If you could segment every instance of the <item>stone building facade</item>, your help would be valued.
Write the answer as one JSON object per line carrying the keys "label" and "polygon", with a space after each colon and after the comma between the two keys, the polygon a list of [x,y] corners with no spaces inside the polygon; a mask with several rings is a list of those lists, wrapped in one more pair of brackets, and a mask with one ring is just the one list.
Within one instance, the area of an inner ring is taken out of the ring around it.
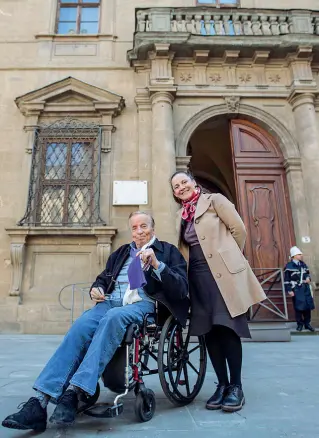
{"label": "stone building facade", "polygon": [[[30,333],[64,333],[69,323],[69,314],[59,303],[59,290],[67,284],[91,282],[104,267],[109,253],[128,240],[127,218],[130,211],[140,209],[153,212],[157,226],[157,234],[161,239],[176,242],[175,223],[176,206],[171,196],[169,177],[174,170],[190,168],[205,190],[221,192],[235,203],[247,226],[248,236],[245,253],[264,284],[270,299],[267,305],[273,312],[263,308],[253,310],[251,315],[258,320],[269,320],[286,315],[279,268],[286,264],[290,245],[295,244],[301,247],[313,273],[313,290],[318,296],[319,272],[319,203],[317,199],[319,188],[319,9],[317,0],[299,0],[151,0],[3,0],[0,9],[0,127],[0,330]],[[314,311],[314,323],[319,324],[319,313]]]}

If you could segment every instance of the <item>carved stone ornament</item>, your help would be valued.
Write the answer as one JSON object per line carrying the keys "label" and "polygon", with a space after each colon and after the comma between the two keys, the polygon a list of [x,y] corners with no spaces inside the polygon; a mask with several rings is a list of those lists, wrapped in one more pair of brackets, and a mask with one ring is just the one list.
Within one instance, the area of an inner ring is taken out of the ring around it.
{"label": "carved stone ornament", "polygon": [[181,73],[180,78],[182,82],[190,82],[192,78],[192,75],[189,73]]}
{"label": "carved stone ornament", "polygon": [[273,74],[269,76],[270,83],[271,82],[276,84],[279,83],[281,80],[281,78],[279,74]]}
{"label": "carved stone ornament", "polygon": [[24,260],[25,248],[25,243],[12,243],[10,247],[10,253],[12,268],[12,281],[11,285],[10,296],[19,296],[21,292],[22,279],[23,271]]}
{"label": "carved stone ornament", "polygon": [[222,81],[220,80],[222,79],[220,74],[218,73],[213,73],[208,77],[215,86],[218,82]]}
{"label": "carved stone ornament", "polygon": [[225,99],[225,103],[227,107],[228,112],[234,113],[238,113],[239,109],[240,99],[240,97],[236,96],[229,96],[224,98]]}
{"label": "carved stone ornament", "polygon": [[241,82],[246,84],[246,83],[250,82],[252,78],[251,74],[250,74],[246,72],[244,73],[242,73],[239,77],[239,78]]}
{"label": "carved stone ornament", "polygon": [[98,262],[101,269],[105,269],[106,263],[109,257],[111,250],[111,244],[107,243],[98,243],[97,246],[97,248]]}

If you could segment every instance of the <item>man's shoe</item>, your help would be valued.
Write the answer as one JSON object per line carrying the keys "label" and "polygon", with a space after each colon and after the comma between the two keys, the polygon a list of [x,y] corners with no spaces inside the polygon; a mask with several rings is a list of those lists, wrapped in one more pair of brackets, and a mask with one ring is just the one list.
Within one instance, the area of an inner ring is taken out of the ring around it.
{"label": "man's shoe", "polygon": [[47,411],[41,405],[38,399],[32,396],[26,403],[24,403],[20,411],[11,415],[10,415],[3,420],[2,425],[4,427],[21,430],[27,430],[31,429],[37,432],[43,432],[46,430],[47,418]]}
{"label": "man's shoe", "polygon": [[227,390],[227,386],[222,384],[218,384],[216,390],[209,400],[207,401],[206,405],[206,409],[211,410],[216,410],[221,408],[223,400]]}
{"label": "man's shoe", "polygon": [[71,390],[67,390],[63,395],[59,401],[52,415],[49,420],[51,424],[52,423],[59,425],[69,426],[74,424],[78,408],[78,397],[76,392]]}
{"label": "man's shoe", "polygon": [[239,385],[230,385],[227,390],[226,394],[222,403],[221,409],[226,412],[235,412],[241,410],[243,406],[245,403],[245,399],[243,391]]}
{"label": "man's shoe", "polygon": [[315,329],[311,326],[310,322],[309,324],[306,324],[305,327],[306,329],[312,332],[315,332]]}
{"label": "man's shoe", "polygon": [[300,332],[303,330],[303,324],[297,324],[297,326],[296,330]]}

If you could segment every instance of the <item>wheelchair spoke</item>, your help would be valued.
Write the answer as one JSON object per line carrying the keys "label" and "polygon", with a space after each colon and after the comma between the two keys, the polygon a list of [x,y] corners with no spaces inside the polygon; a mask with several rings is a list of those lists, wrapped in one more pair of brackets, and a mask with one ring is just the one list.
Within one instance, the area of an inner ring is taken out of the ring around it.
{"label": "wheelchair spoke", "polygon": [[180,378],[183,367],[183,363],[181,363],[181,365],[177,373],[175,380],[175,385],[179,386],[178,385],[179,380],[180,382]]}
{"label": "wheelchair spoke", "polygon": [[197,371],[193,364],[189,361],[186,362],[190,365],[189,366],[194,370],[192,371],[195,371],[197,375],[199,375],[199,371]]}
{"label": "wheelchair spoke", "polygon": [[190,395],[189,378],[187,368],[187,364],[186,363],[184,364],[183,365],[184,374],[186,387],[187,396],[191,396]]}
{"label": "wheelchair spoke", "polygon": [[193,353],[195,351],[200,348],[200,347],[199,343],[197,346],[193,348],[188,352],[189,354],[189,355]]}
{"label": "wheelchair spoke", "polygon": [[[191,402],[196,397],[200,390],[204,381],[206,366],[206,351],[204,337],[198,337],[198,342],[195,338],[195,345],[191,339],[189,329],[183,330],[182,328],[172,316],[163,327],[160,343],[159,354],[159,372],[161,384],[164,392],[171,402],[179,406],[183,406]],[[192,357],[189,356],[196,351]]]}

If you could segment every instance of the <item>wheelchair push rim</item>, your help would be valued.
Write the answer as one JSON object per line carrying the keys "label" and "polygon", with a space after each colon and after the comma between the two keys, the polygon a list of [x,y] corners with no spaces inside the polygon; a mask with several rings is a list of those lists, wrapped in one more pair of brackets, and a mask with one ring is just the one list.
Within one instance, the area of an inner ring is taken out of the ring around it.
{"label": "wheelchair push rim", "polygon": [[167,398],[174,404],[178,406],[183,406],[192,402],[199,393],[204,382],[206,372],[207,360],[207,356],[205,342],[203,336],[195,337],[197,342],[190,342],[190,337],[189,328],[184,333],[180,324],[171,316],[165,323],[162,330],[159,342],[158,363],[158,369],[161,386]]}

